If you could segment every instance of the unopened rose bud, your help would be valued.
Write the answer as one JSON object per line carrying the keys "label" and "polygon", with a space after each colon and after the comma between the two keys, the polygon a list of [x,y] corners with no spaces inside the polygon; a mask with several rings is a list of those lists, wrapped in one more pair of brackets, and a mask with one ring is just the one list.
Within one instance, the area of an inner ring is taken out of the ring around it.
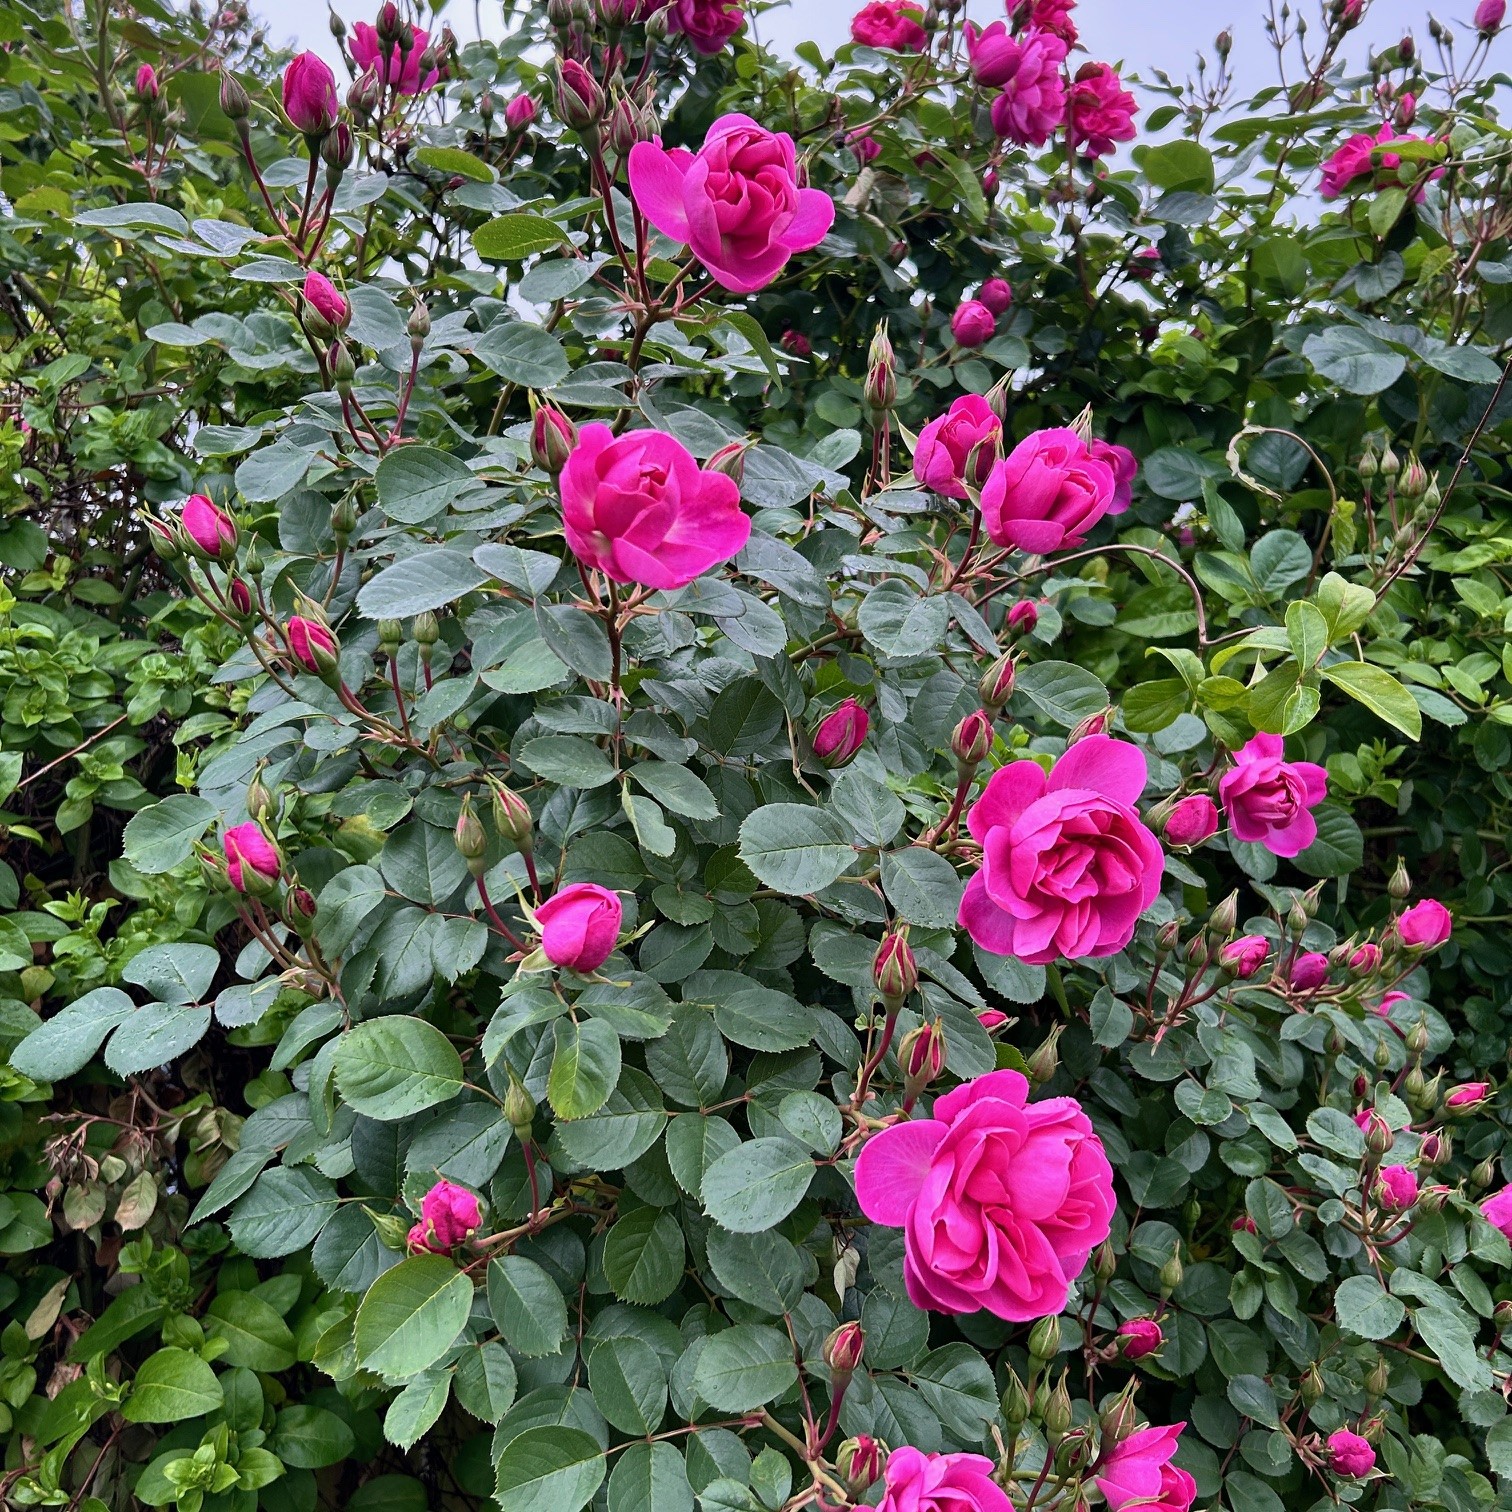
{"label": "unopened rose bud", "polygon": [[1401,464],[1399,458],[1388,442],[1384,445],[1379,464],[1380,474],[1390,480],[1394,480],[1400,472]]}
{"label": "unopened rose bud", "polygon": [[1504,1300],[1496,1303],[1493,1310],[1493,1320],[1498,1330],[1505,1332],[1512,1327],[1512,1300]]}
{"label": "unopened rose bud", "polygon": [[1159,1271],[1159,1281],[1162,1297],[1168,1297],[1180,1286],[1184,1276],[1184,1268],[1178,1252],[1172,1254]]}
{"label": "unopened rose bud", "polygon": [[1449,1188],[1442,1184],[1434,1184],[1421,1189],[1417,1206],[1419,1213],[1431,1215],[1442,1211],[1451,1193]]}
{"label": "unopened rose bud", "polygon": [[[1103,1412],[1099,1423],[1101,1437],[1105,1446],[1117,1445],[1132,1434],[1138,1426],[1138,1414],[1131,1394],[1126,1390]],[[1160,1326],[1151,1320],[1137,1320],[1151,1323],[1158,1335]]]}
{"label": "unopened rose bud", "polygon": [[1166,921],[1157,928],[1156,935],[1156,949],[1162,954],[1167,954],[1176,948],[1180,941],[1181,929],[1180,922],[1174,918]]}
{"label": "unopened rose bud", "polygon": [[463,799],[461,811],[454,830],[454,839],[457,850],[467,863],[469,871],[476,878],[481,876],[486,869],[487,838],[483,825],[472,809],[471,795],[466,795]]}
{"label": "unopened rose bud", "polygon": [[501,783],[494,782],[491,786],[493,820],[498,833],[523,854],[528,854],[532,845],[533,823],[531,812],[524,799]]}
{"label": "unopened rose bud", "polygon": [[378,78],[376,71],[370,68],[365,71],[354,80],[347,91],[346,102],[349,109],[359,121],[365,121],[372,117],[381,103],[383,87]]}
{"label": "unopened rose bud", "polygon": [[910,1103],[944,1071],[946,1059],[945,1031],[942,1024],[936,1020],[925,1023],[905,1036],[896,1053],[904,1074],[904,1100]]}
{"label": "unopened rose bud", "polygon": [[1483,1189],[1490,1186],[1497,1177],[1497,1167],[1493,1158],[1488,1156],[1474,1167],[1471,1173],[1471,1181],[1476,1188]]}
{"label": "unopened rose bud", "polygon": [[350,394],[355,377],[355,365],[345,341],[339,339],[331,345],[329,362],[332,379],[338,393],[344,397]]}
{"label": "unopened rose bud", "polygon": [[1023,1382],[1010,1365],[1005,1369],[1007,1380],[1000,1398],[1001,1412],[1010,1430],[1017,1430],[1029,1418],[1030,1404]]}
{"label": "unopened rose bud", "polygon": [[1004,653],[995,660],[982,675],[978,685],[978,692],[984,706],[995,711],[1001,709],[1011,698],[1016,678],[1016,667],[1012,654]]}
{"label": "unopened rose bud", "polygon": [[245,89],[235,75],[223,70],[220,75],[219,96],[220,107],[224,115],[234,122],[245,122],[250,111],[250,101]]}
{"label": "unopened rose bud", "polygon": [[860,1365],[864,1354],[864,1335],[859,1322],[851,1321],[842,1324],[829,1334],[823,1345],[823,1358],[837,1384],[841,1378],[849,1379]]}
{"label": "unopened rose bud", "polygon": [[1058,1042],[1064,1030],[1064,1025],[1056,1024],[1050,1031],[1046,1038],[1029,1056],[1026,1063],[1031,1080],[1039,1085],[1044,1085],[1053,1079],[1059,1067]]}
{"label": "unopened rose bud", "polygon": [[713,453],[704,465],[704,470],[721,474],[730,478],[739,486],[743,482],[746,454],[754,443],[744,440],[738,440],[726,444]]}
{"label": "unopened rose bud", "polygon": [[1007,627],[1021,635],[1031,635],[1037,626],[1039,618],[1038,606],[1031,600],[1019,600],[1009,610],[1006,617]]}
{"label": "unopened rose bud", "polygon": [[1104,734],[1109,726],[1113,710],[1109,707],[1085,718],[1073,727],[1068,737],[1068,747],[1091,736]]}
{"label": "unopened rose bud", "polygon": [[1429,1132],[1422,1136],[1419,1147],[1419,1161],[1421,1166],[1432,1167],[1446,1163],[1452,1151],[1452,1141],[1449,1133]]}
{"label": "unopened rose bud", "polygon": [[1415,500],[1421,497],[1426,490],[1428,482],[1428,474],[1415,452],[1409,452],[1407,461],[1400,474],[1397,487],[1397,492],[1399,496],[1409,500]]}
{"label": "unopened rose bud", "polygon": [[1044,1362],[1050,1360],[1059,1352],[1061,1343],[1061,1328],[1058,1316],[1053,1315],[1036,1321],[1030,1332],[1028,1343],[1029,1354],[1035,1361]]}
{"label": "unopened rose bud", "polygon": [[302,886],[293,886],[288,889],[284,899],[283,916],[285,921],[301,939],[309,939],[313,932],[317,914],[317,902],[310,890]]}
{"label": "unopened rose bud", "polygon": [[1362,1125],[1365,1145],[1368,1151],[1377,1155],[1385,1154],[1392,1148],[1395,1142],[1394,1134],[1384,1117],[1376,1109],[1370,1109]]}
{"label": "unopened rose bud", "polygon": [[1420,1018],[1414,1023],[1405,1036],[1405,1045],[1410,1054],[1419,1057],[1425,1052],[1429,1044],[1429,1033],[1426,1023]]}
{"label": "unopened rose bud", "polygon": [[234,614],[244,619],[251,617],[254,605],[252,594],[245,581],[239,577],[232,577],[227,586],[227,603]]}
{"label": "unopened rose bud", "polygon": [[439,621],[434,611],[426,610],[415,616],[411,628],[412,638],[421,649],[422,655],[435,646],[440,636]]}
{"label": "unopened rose bud", "polygon": [[1221,60],[1226,60],[1232,49],[1232,33],[1226,29],[1218,34],[1215,40],[1215,51]]}
{"label": "unopened rose bud", "polygon": [[896,403],[897,393],[895,354],[887,332],[887,324],[885,320],[876,330],[869,349],[867,374],[864,387],[864,395],[871,409],[879,412],[891,410]]}
{"label": "unopened rose bud", "polygon": [[1047,1437],[1056,1442],[1066,1435],[1072,1426],[1073,1411],[1064,1371],[1055,1388],[1046,1394],[1042,1405],[1041,1418]]}
{"label": "unopened rose bud", "polygon": [[859,1497],[882,1476],[887,1456],[887,1447],[882,1443],[869,1435],[859,1435],[854,1438],[845,1440],[836,1451],[835,1464],[838,1473],[854,1496]]}
{"label": "unopened rose bud", "polygon": [[918,966],[903,929],[886,935],[880,945],[873,962],[873,977],[877,989],[888,1008],[894,1010],[918,987]]}
{"label": "unopened rose bud", "polygon": [[865,707],[854,697],[849,697],[819,721],[812,730],[811,740],[814,753],[827,768],[834,770],[848,764],[864,746],[869,730],[870,717]]}
{"label": "unopened rose bud", "polygon": [[962,771],[973,771],[987,756],[992,749],[994,734],[991,716],[985,710],[976,710],[964,717],[955,728],[951,740],[951,751]]}
{"label": "unopened rose bud", "polygon": [[1324,1384],[1316,1364],[1310,1364],[1303,1373],[1299,1383],[1299,1391],[1305,1405],[1311,1407],[1323,1396]]}
{"label": "unopened rose bud", "polygon": [[327,184],[333,189],[338,184],[345,170],[351,166],[355,153],[355,140],[349,126],[343,121],[338,121],[322,140],[319,156],[327,169]]}
{"label": "unopened rose bud", "polygon": [[1232,891],[1213,911],[1210,917],[1208,927],[1211,934],[1226,941],[1231,937],[1237,926],[1238,912],[1238,891]]}
{"label": "unopened rose bud", "polygon": [[607,103],[604,90],[592,73],[576,60],[569,58],[561,61],[558,79],[557,100],[558,115],[565,125],[580,132],[596,131],[599,123],[604,119]]}
{"label": "unopened rose bud", "polygon": [[407,319],[406,328],[413,349],[418,352],[430,334],[432,326],[428,308],[417,295],[414,304]]}
{"label": "unopened rose bud", "polygon": [[536,1109],[535,1101],[511,1067],[508,1074],[508,1084],[503,1101],[503,1110],[505,1117],[522,1146],[531,1140]]}
{"label": "unopened rose bud", "polygon": [[1398,45],[1397,53],[1399,63],[1405,66],[1411,64],[1415,57],[1415,40],[1410,33],[1404,35]]}
{"label": "unopened rose bud", "polygon": [[554,477],[558,476],[566,465],[576,444],[577,432],[574,423],[556,407],[542,403],[536,409],[532,418],[530,449],[533,464]]}
{"label": "unopened rose bud", "polygon": [[245,807],[250,818],[261,822],[270,821],[276,812],[276,799],[263,780],[263,763],[260,762],[248,786],[245,799]]}
{"label": "unopened rose bud", "polygon": [[1110,1241],[1105,1241],[1095,1250],[1093,1258],[1094,1270],[1098,1280],[1105,1284],[1113,1278],[1117,1269],[1117,1255]]}

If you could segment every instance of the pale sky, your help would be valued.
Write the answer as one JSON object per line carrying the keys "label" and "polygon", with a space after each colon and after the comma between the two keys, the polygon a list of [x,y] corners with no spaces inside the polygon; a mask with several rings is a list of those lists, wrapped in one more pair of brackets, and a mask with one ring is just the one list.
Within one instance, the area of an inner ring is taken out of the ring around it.
{"label": "pale sky", "polygon": [[[1213,63],[1212,40],[1226,24],[1236,37],[1232,60],[1239,82],[1249,89],[1275,82],[1274,60],[1263,30],[1264,0],[1080,0],[1076,16],[1087,55],[1100,61],[1124,62],[1132,73],[1160,67],[1179,80],[1192,71],[1197,50],[1202,49]],[[865,0],[798,0],[761,18],[762,39],[779,50],[790,51],[799,41],[814,40],[826,53],[847,39],[850,16]],[[1399,39],[1404,31],[1414,31],[1421,49],[1427,49],[1427,6],[1418,0],[1372,0],[1362,24],[1345,45],[1351,63]],[[322,0],[251,0],[251,9],[267,21],[273,41],[295,40],[335,58]],[[1441,0],[1440,18],[1452,27],[1463,50],[1474,41],[1469,19],[1475,0]],[[471,2],[455,0],[442,13],[463,41],[476,35]],[[337,8],[347,21],[370,19],[378,0],[337,0]],[[1000,0],[971,0],[967,13],[982,24],[1005,14]],[[1318,0],[1292,0],[1292,8],[1307,15],[1312,39],[1322,34]],[[485,29],[499,16],[495,0],[480,0]],[[1512,59],[1512,36],[1509,32],[1505,58],[1492,57],[1505,68]],[[1296,78],[1295,62],[1289,64],[1289,77]]]}

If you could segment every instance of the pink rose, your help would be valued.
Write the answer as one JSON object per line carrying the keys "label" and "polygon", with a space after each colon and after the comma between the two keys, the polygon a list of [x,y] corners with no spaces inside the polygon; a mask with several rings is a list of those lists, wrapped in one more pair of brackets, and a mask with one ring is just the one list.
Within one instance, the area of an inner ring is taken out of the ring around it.
{"label": "pink rose", "polygon": [[504,117],[507,128],[513,132],[523,131],[537,119],[538,109],[535,99],[530,94],[520,93],[511,98],[505,106]]}
{"label": "pink rose", "polygon": [[1378,944],[1368,941],[1363,943],[1351,953],[1348,963],[1350,970],[1360,975],[1368,976],[1376,970],[1380,963],[1382,954]]}
{"label": "pink rose", "polygon": [[[984,398],[974,394],[957,398],[947,412],[926,424],[919,435],[914,454],[914,472],[919,483],[949,498],[966,499],[968,483],[979,488],[986,480],[997,457],[1003,424]],[[968,473],[968,464],[975,453],[975,461]]]}
{"label": "pink rose", "polygon": [[1461,1112],[1472,1110],[1481,1106],[1487,1101],[1492,1089],[1488,1082],[1472,1082],[1455,1086],[1446,1095],[1444,1101],[1446,1107]]}
{"label": "pink rose", "polygon": [[904,1229],[904,1277],[910,1298],[920,1307],[958,1315],[985,1309],[1008,1321],[1028,1321],[1059,1313],[1090,1252],[1107,1237],[1115,1208],[1111,1167],[1088,1118],[1075,1098],[1059,1097],[1028,1106],[1028,1080],[1018,1072],[1007,1070],[986,1074],[935,1100],[932,1118],[893,1125],[870,1137],[856,1162],[855,1185],[862,1211],[874,1222]]}
{"label": "pink rose", "polygon": [[986,1009],[976,1015],[978,1021],[982,1028],[990,1034],[1009,1023],[1009,1016],[1000,1010]]}
{"label": "pink rose", "polygon": [[1158,1322],[1152,1318],[1143,1317],[1129,1320],[1120,1325],[1117,1332],[1121,1350],[1126,1359],[1134,1361],[1150,1355],[1160,1348],[1163,1343],[1163,1332]]}
{"label": "pink rose", "polygon": [[[1320,192],[1323,199],[1335,199],[1351,188],[1357,192],[1366,189],[1379,190],[1399,183],[1397,172],[1402,162],[1400,154],[1383,149],[1383,144],[1422,141],[1418,136],[1400,134],[1391,122],[1385,122],[1375,134],[1363,133],[1348,138],[1324,163],[1321,171]],[[1411,196],[1415,200],[1422,200],[1427,179],[1418,183]],[[1429,180],[1443,176],[1444,168],[1440,164],[1427,175]]]}
{"label": "pink rose", "polygon": [[865,742],[869,727],[869,717],[867,709],[851,696],[817,723],[811,740],[815,754],[828,768],[837,768],[846,764],[857,754]]}
{"label": "pink rose", "polygon": [[993,277],[984,281],[978,292],[977,298],[996,316],[1002,315],[1011,307],[1013,295],[1011,286],[1005,279]]}
{"label": "pink rose", "polygon": [[1329,962],[1326,954],[1318,952],[1307,952],[1298,957],[1290,968],[1289,981],[1292,989],[1299,992],[1313,992],[1326,981],[1329,970]]}
{"label": "pink rose", "polygon": [[155,70],[151,64],[143,63],[136,72],[134,83],[135,93],[139,101],[149,104],[156,100],[160,92],[159,82]]}
{"label": "pink rose", "polygon": [[1382,998],[1372,1008],[1372,1013],[1383,1018],[1389,1018],[1393,1006],[1398,1002],[1410,1001],[1410,995],[1400,991],[1392,991],[1384,994]]}
{"label": "pink rose", "polygon": [[812,346],[810,341],[803,333],[793,329],[787,329],[780,338],[780,344],[786,351],[799,358],[807,358],[812,355]]}
{"label": "pink rose", "polygon": [[1219,780],[1219,794],[1236,840],[1260,844],[1279,857],[1294,857],[1313,843],[1317,834],[1317,823],[1311,811],[1327,796],[1327,774],[1323,767],[1310,762],[1288,762],[1283,758],[1284,744],[1281,736],[1263,733],[1255,735],[1235,756],[1235,763]]}
{"label": "pink rose", "polygon": [[1413,1171],[1403,1164],[1380,1168],[1375,1189],[1375,1197],[1380,1206],[1389,1211],[1401,1212],[1411,1208],[1418,1198],[1418,1181]]}
{"label": "pink rose", "polygon": [[1088,62],[1078,70],[1069,95],[1066,120],[1073,148],[1088,156],[1099,157],[1111,154],[1117,142],[1132,140],[1135,135],[1134,118],[1137,108],[1133,95],[1123,88],[1119,74],[1108,64]]}
{"label": "pink rose", "polygon": [[[1068,43],[1049,29],[1029,32],[1019,41],[1004,39],[1015,55],[1003,83],[1002,93],[993,101],[990,114],[995,133],[1022,146],[1042,147],[1062,124],[1066,114],[1066,96],[1063,69]],[[1005,62],[997,70],[1002,73],[1008,66]]]}
{"label": "pink rose", "polygon": [[1365,1438],[1349,1430],[1341,1428],[1332,1433],[1328,1438],[1329,1466],[1334,1473],[1344,1478],[1358,1478],[1368,1475],[1375,1465],[1376,1458],[1374,1449]]}
{"label": "pink rose", "polygon": [[962,348],[974,348],[983,344],[994,335],[996,324],[996,318],[988,307],[980,301],[972,299],[962,302],[953,313],[950,324],[954,339]]}
{"label": "pink rose", "polygon": [[350,40],[350,51],[360,73],[371,70],[382,84],[402,96],[412,96],[432,88],[439,80],[439,70],[431,68],[422,80],[420,73],[421,58],[429,43],[428,32],[414,29],[414,44],[408,53],[401,52],[398,42],[394,42],[385,58],[382,43],[375,28],[368,23],[360,21],[354,24]]}
{"label": "pink rose", "polygon": [[1494,35],[1502,26],[1506,12],[1506,0],[1481,0],[1474,11],[1473,23],[1479,33],[1485,36]]}
{"label": "pink rose", "polygon": [[659,231],[688,245],[719,285],[735,293],[753,293],[772,283],[793,254],[813,249],[829,231],[835,212],[833,201],[822,191],[800,187],[793,139],[788,134],[769,132],[745,115],[727,114],[714,122],[696,156],[682,148],[664,149],[659,140],[635,143],[629,157],[629,179],[634,202]]}
{"label": "pink rose", "polygon": [[718,52],[743,28],[745,20],[743,7],[735,0],[674,0],[667,12],[670,31],[685,35],[699,53],[710,56]]}
{"label": "pink rose", "polygon": [[350,308],[347,300],[327,277],[313,270],[306,274],[302,290],[304,299],[327,324],[338,330],[344,329],[350,319]]}
{"label": "pink rose", "polygon": [[336,670],[339,657],[339,645],[333,633],[317,621],[300,616],[292,616],[285,626],[285,636],[293,657],[305,671],[324,677]]}
{"label": "pink rose", "polygon": [[[1398,98],[1394,107],[1392,119],[1397,130],[1405,132],[1415,121],[1417,98],[1411,91],[1404,91]],[[1504,0],[1495,1],[1504,4]]]}
{"label": "pink rose", "polygon": [[193,494],[185,501],[180,513],[180,522],[184,532],[198,553],[208,560],[227,560],[234,555],[238,538],[237,528],[232,518],[205,495]]}
{"label": "pink rose", "polygon": [[1244,1232],[1253,1235],[1258,1235],[1258,1227],[1254,1219],[1246,1214],[1235,1218],[1231,1223],[1231,1232]]}
{"label": "pink rose", "polygon": [[1086,535],[1111,508],[1117,487],[1113,468],[1093,456],[1074,429],[1054,428],[1031,433],[995,466],[982,492],[981,509],[988,535],[994,543],[1041,555],[1082,545]]}
{"label": "pink rose", "polygon": [[836,1468],[854,1492],[863,1491],[879,1480],[884,1472],[885,1446],[870,1435],[861,1434],[843,1442],[835,1452]]}
{"label": "pink rose", "polygon": [[1427,950],[1437,948],[1449,940],[1452,928],[1452,919],[1447,909],[1437,900],[1427,899],[1405,911],[1395,922],[1395,930],[1402,943],[1410,948]]}
{"label": "pink rose", "polygon": [[622,905],[617,894],[597,884],[575,883],[561,889],[534,911],[541,930],[541,948],[552,964],[584,973],[593,972],[607,959],[616,946],[622,921]]}
{"label": "pink rose", "polygon": [[921,23],[923,12],[921,8],[904,0],[874,0],[853,16],[851,24],[852,41],[875,48],[918,53],[927,47],[928,36]]}
{"label": "pink rose", "polygon": [[476,1231],[481,1223],[481,1210],[477,1196],[466,1188],[444,1179],[437,1182],[426,1194],[422,1203],[422,1223],[411,1230],[410,1239],[413,1248],[417,1229],[421,1235],[420,1246],[433,1252],[446,1254]]}
{"label": "pink rose", "polygon": [[907,1446],[892,1451],[886,1463],[886,1491],[877,1512],[1012,1512],[1012,1502],[992,1478],[994,1463],[985,1456],[971,1453],[925,1453]]}
{"label": "pink rose", "polygon": [[1508,1185],[1482,1202],[1480,1208],[1483,1217],[1494,1227],[1512,1239],[1512,1185]]}
{"label": "pink rose", "polygon": [[265,895],[280,877],[282,861],[278,848],[259,824],[252,820],[227,829],[222,839],[222,849],[226,864],[226,874],[233,888],[243,894]]}
{"label": "pink rose", "polygon": [[999,20],[982,29],[970,21],[966,22],[964,32],[971,74],[976,83],[985,88],[997,88],[1005,84],[1017,70],[1022,48],[1009,36],[1006,22]]}
{"label": "pink rose", "polygon": [[1207,794],[1194,794],[1180,800],[1170,813],[1163,830],[1163,838],[1171,845],[1191,847],[1203,844],[1217,832],[1219,820],[1217,807]]}
{"label": "pink rose", "polygon": [[580,561],[620,583],[638,583],[659,590],[677,590],[741,550],[750,536],[750,520],[740,509],[738,485],[724,474],[700,469],[691,454],[675,438],[657,431],[637,430],[616,438],[606,424],[590,423],[578,432],[577,445],[560,476],[564,531],[568,545]]}
{"label": "pink rose", "polygon": [[282,99],[285,112],[294,128],[309,137],[323,137],[335,123],[339,112],[339,105],[334,76],[328,65],[315,53],[308,51],[297,54],[287,65],[282,77]]}
{"label": "pink rose", "polygon": [[1219,963],[1222,968],[1231,972],[1241,980],[1247,980],[1253,976],[1268,956],[1270,945],[1265,937],[1257,935],[1246,935],[1224,944],[1219,953]]}
{"label": "pink rose", "polygon": [[[1076,0],[1035,0],[1028,6],[1027,27],[1049,31],[1063,39],[1069,47],[1075,45],[1078,40],[1078,31],[1070,13],[1075,8]],[[1021,6],[1015,12],[1015,16],[1026,7]]]}
{"label": "pink rose", "polygon": [[1119,1512],[1126,1504],[1137,1503],[1141,1512],[1187,1512],[1197,1491],[1192,1476],[1171,1463],[1185,1423],[1162,1427],[1144,1427],[1121,1441],[1103,1458],[1100,1468],[1094,1472],[1095,1483],[1107,1501],[1110,1512]]}
{"label": "pink rose", "polygon": [[1007,625],[1020,634],[1031,634],[1037,626],[1039,617],[1037,605],[1032,600],[1019,600],[1009,610],[1006,617]]}
{"label": "pink rose", "polygon": [[1088,444],[1088,449],[1093,457],[1108,464],[1113,471],[1115,480],[1113,501],[1107,513],[1114,515],[1126,512],[1132,502],[1132,485],[1138,471],[1138,463],[1132,451],[1122,445],[1094,438]]}
{"label": "pink rose", "polygon": [[882,150],[881,144],[867,131],[857,130],[846,134],[845,142],[862,166],[869,164],[879,156]]}
{"label": "pink rose", "polygon": [[1055,764],[1049,776],[1034,760],[1014,761],[995,772],[968,815],[968,830],[983,849],[981,866],[965,888],[958,919],[976,943],[992,953],[1016,957],[1030,964],[1112,955],[1129,943],[1140,915],[1159,895],[1164,859],[1158,842],[1133,809],[1147,780],[1146,760],[1136,746],[1097,734],[1075,743]]}

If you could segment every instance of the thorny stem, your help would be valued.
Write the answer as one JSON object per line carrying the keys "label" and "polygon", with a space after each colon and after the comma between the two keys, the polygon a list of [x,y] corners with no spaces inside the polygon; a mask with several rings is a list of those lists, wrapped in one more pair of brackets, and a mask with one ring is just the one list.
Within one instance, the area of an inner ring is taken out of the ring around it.
{"label": "thorny stem", "polygon": [[858,1110],[865,1104],[870,1080],[885,1056],[893,1039],[897,1016],[902,1006],[902,1000],[885,1003],[886,1015],[881,1040],[873,1054],[863,1066],[858,1076],[857,1086],[851,1101],[852,1110]]}
{"label": "thorny stem", "polygon": [[491,899],[484,879],[480,876],[477,880],[479,895],[488,916],[500,933],[519,951],[526,952],[526,947],[509,928],[497,911]]}

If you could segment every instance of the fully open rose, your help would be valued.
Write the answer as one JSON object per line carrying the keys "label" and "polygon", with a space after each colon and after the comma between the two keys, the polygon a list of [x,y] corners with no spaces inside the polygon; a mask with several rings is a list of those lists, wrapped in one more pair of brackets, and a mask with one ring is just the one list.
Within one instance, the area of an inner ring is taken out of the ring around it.
{"label": "fully open rose", "polygon": [[1220,778],[1219,791],[1235,839],[1261,845],[1280,857],[1294,857],[1313,843],[1317,835],[1317,823],[1312,811],[1326,797],[1327,773],[1323,767],[1310,762],[1289,762],[1284,759],[1284,742],[1281,736],[1259,733],[1235,754],[1235,764]]}
{"label": "fully open rose", "polygon": [[931,1118],[896,1124],[873,1136],[863,1148],[854,1175],[861,1210],[874,1222],[904,1229],[904,1273],[908,1294],[918,1307],[949,1313],[971,1313],[983,1308],[1008,1321],[1027,1321],[1058,1313],[1093,1248],[1107,1238],[1115,1205],[1111,1169],[1101,1144],[1079,1102],[1065,1096],[1027,1105],[1028,1080],[1009,1069],[980,1077],[937,1099]]}
{"label": "fully open rose", "polygon": [[1158,897],[1165,859],[1158,842],[1133,809],[1146,781],[1145,758],[1135,746],[1104,736],[1091,736],[1075,744],[1047,774],[1036,761],[1016,761],[996,772],[968,815],[968,830],[983,848],[982,864],[965,889],[958,920],[983,949],[1033,964],[1114,954],[1130,942],[1139,916]]}
{"label": "fully open rose", "polygon": [[1068,428],[1053,428],[1030,434],[995,466],[981,494],[981,512],[987,532],[993,543],[1037,554],[1080,546],[1089,530],[1113,508],[1118,490],[1117,472],[1109,462],[1094,456],[1077,432]]}
{"label": "fully open rose", "polygon": [[887,1460],[885,1475],[886,1490],[878,1512],[1011,1512],[1012,1504],[1004,1491],[992,1480],[993,1462],[984,1455],[965,1453],[925,1453],[907,1446],[894,1450]]}
{"label": "fully open rose", "polygon": [[1186,1512],[1196,1495],[1196,1484],[1190,1474],[1171,1463],[1185,1424],[1139,1429],[1112,1449],[1095,1475],[1096,1484],[1106,1499],[1110,1512],[1120,1512],[1125,1506],[1138,1507],[1141,1512]]}

